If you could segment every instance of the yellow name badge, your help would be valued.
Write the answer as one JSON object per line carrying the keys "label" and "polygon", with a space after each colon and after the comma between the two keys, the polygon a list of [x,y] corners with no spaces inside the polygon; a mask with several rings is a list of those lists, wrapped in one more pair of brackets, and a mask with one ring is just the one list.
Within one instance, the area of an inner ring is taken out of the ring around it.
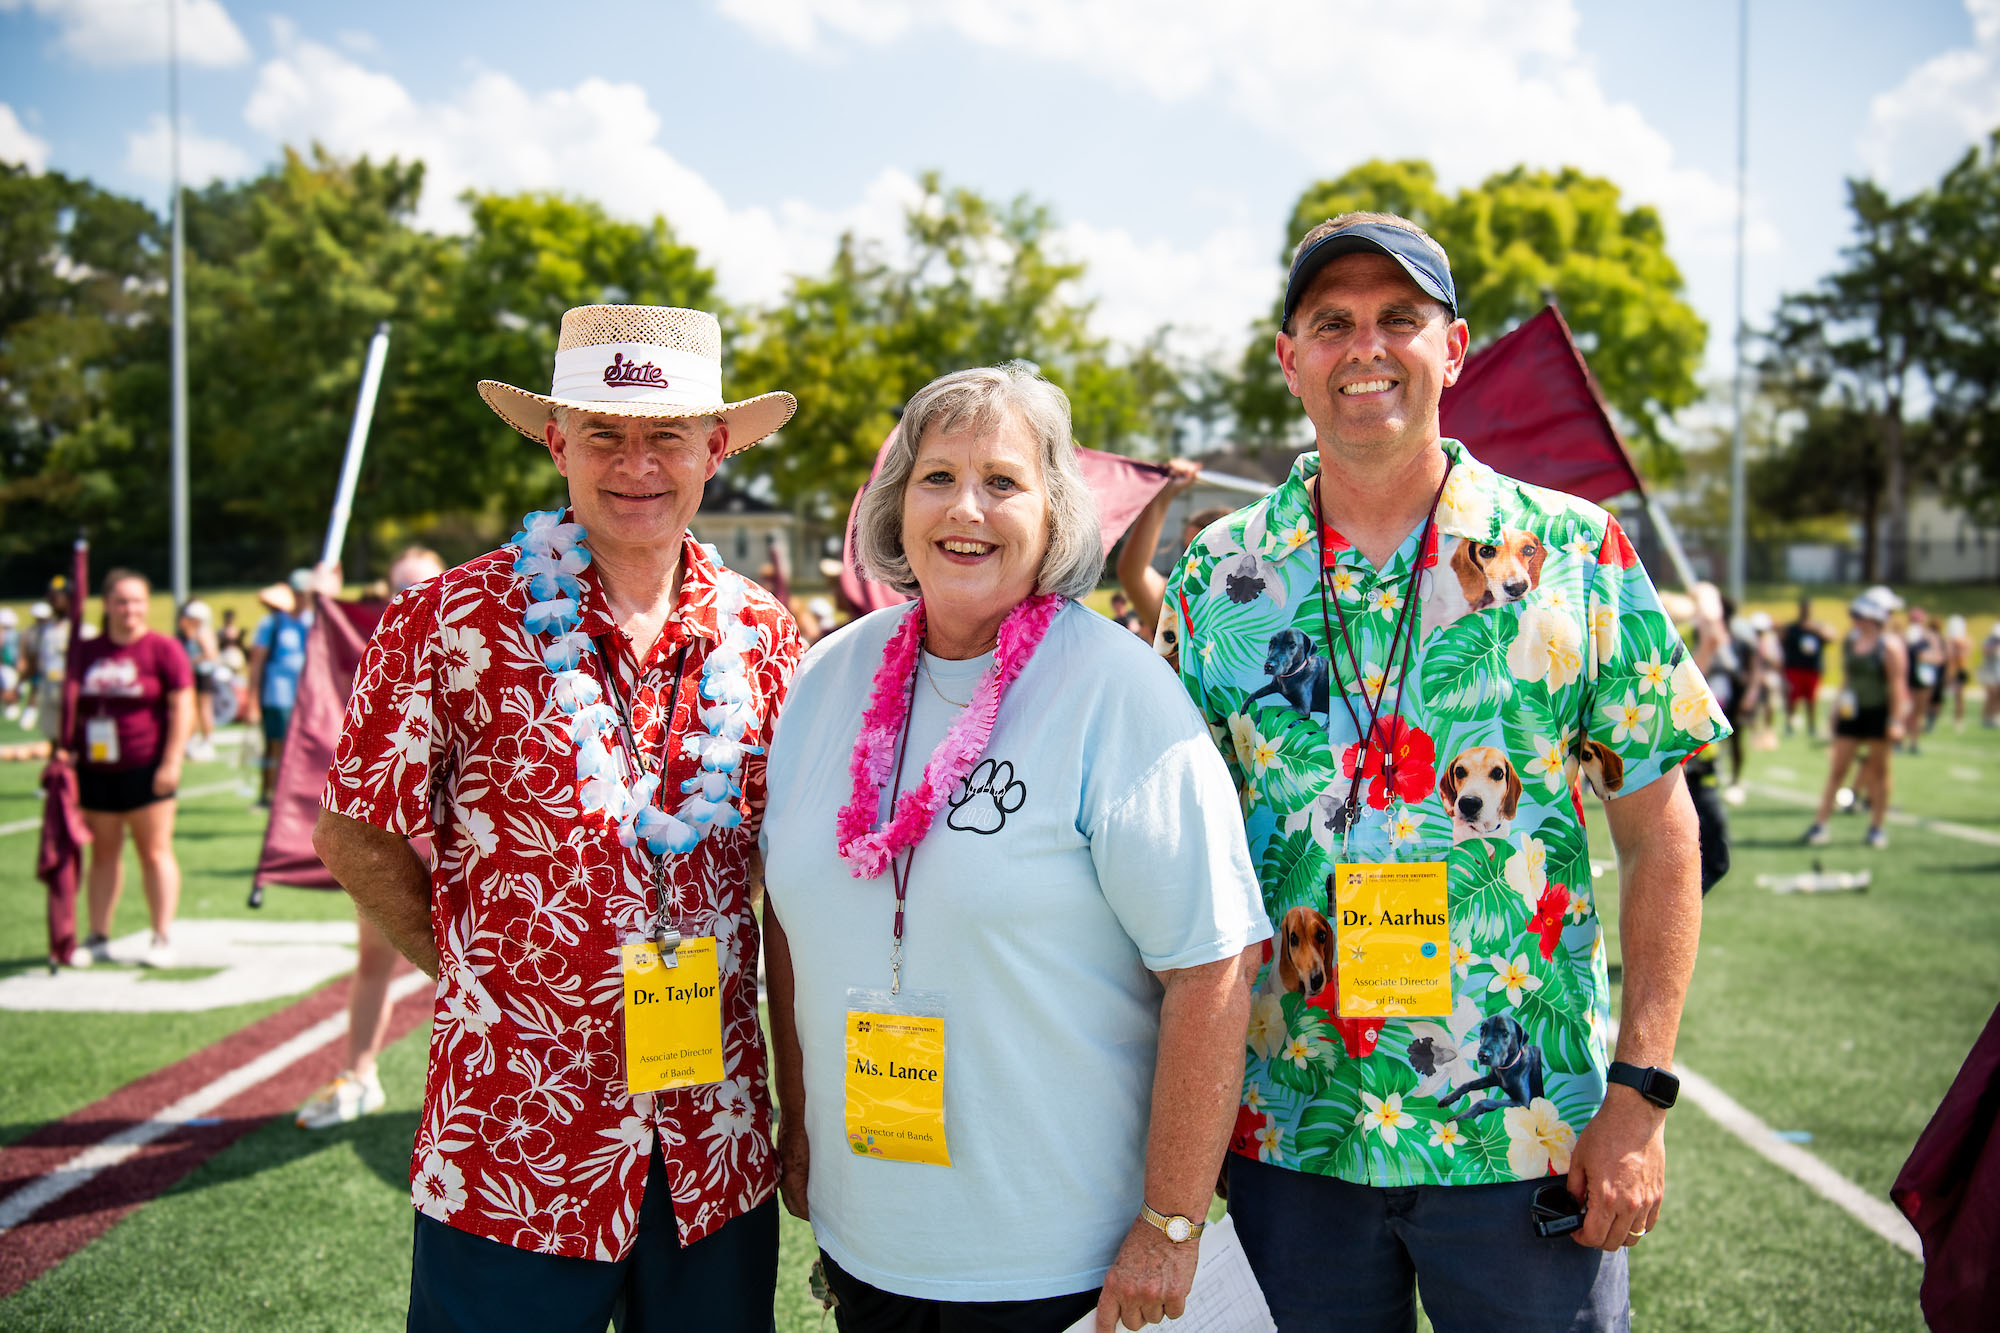
{"label": "yellow name badge", "polygon": [[724,1076],[719,987],[719,967],[715,937],[689,937],[679,945],[676,968],[665,968],[657,944],[651,941],[622,946],[625,1028],[625,1063],[628,1091],[642,1093],[720,1082]]}
{"label": "yellow name badge", "polygon": [[944,1074],[945,1034],[943,1017],[849,1010],[847,1015],[846,1128],[851,1150],[862,1157],[950,1166],[944,1127]]}
{"label": "yellow name badge", "polygon": [[1340,864],[1335,869],[1333,898],[1339,971],[1338,1013],[1342,1018],[1437,1017],[1452,1013],[1446,867],[1442,861],[1395,864]]}

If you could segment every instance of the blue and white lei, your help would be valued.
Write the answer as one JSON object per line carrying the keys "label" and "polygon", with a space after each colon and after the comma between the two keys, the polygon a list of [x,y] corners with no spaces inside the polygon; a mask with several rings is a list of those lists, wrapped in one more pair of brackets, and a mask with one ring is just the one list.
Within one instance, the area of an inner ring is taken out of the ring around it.
{"label": "blue and white lei", "polygon": [[513,568],[527,583],[530,599],[523,621],[531,640],[544,637],[540,657],[552,676],[552,699],[569,720],[582,812],[616,826],[621,844],[630,847],[643,840],[655,855],[689,853],[714,827],[733,828],[741,822],[739,769],[745,756],[763,751],[743,738],[759,723],[744,655],[758,644],[758,628],[744,617],[746,588],[740,576],[718,565],[716,611],[721,640],[704,661],[697,708],[704,731],[683,736],[680,748],[700,761],[700,772],[679,785],[685,798],[673,814],[653,804],[661,775],[646,773],[628,786],[626,765],[613,754],[621,718],[602,697],[602,687],[582,666],[584,656],[597,652],[591,637],[580,631],[582,586],[578,577],[591,561],[581,524],[562,522],[563,510],[529,512],[512,540],[521,550]]}

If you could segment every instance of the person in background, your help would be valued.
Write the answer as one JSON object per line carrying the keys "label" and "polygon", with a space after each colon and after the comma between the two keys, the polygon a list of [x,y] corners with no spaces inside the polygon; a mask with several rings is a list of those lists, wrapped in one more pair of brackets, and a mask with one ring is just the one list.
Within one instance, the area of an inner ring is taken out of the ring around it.
{"label": "person in background", "polygon": [[1834,636],[1834,629],[1814,617],[1811,598],[1799,598],[1797,616],[1782,628],[1780,637],[1785,685],[1785,732],[1792,733],[1796,709],[1804,704],[1808,737],[1817,735],[1816,704],[1824,669],[1825,648]]}
{"label": "person in background", "polygon": [[1942,641],[1922,606],[1911,605],[1908,610],[1904,637],[1907,657],[1908,685],[1906,711],[1902,716],[1903,744],[1911,754],[1919,753],[1919,738],[1932,722],[1934,700],[1943,681],[1945,655]]}
{"label": "person in background", "polygon": [[243,630],[237,622],[235,607],[226,607],[222,613],[221,622],[217,632],[218,650],[225,654],[232,651],[244,654],[243,666],[247,666],[247,651],[245,647]]}
{"label": "person in background", "polygon": [[1943,633],[1944,655],[1943,689],[1950,694],[1955,730],[1963,732],[1965,724],[1965,693],[1970,680],[1970,666],[1971,647],[1967,621],[1963,615],[1953,614],[1946,620]]}
{"label": "person in background", "polygon": [[182,610],[178,619],[177,638],[189,660],[195,677],[195,732],[188,745],[188,758],[204,763],[214,758],[213,735],[216,723],[214,701],[218,683],[218,673],[222,671],[219,648],[213,629],[211,608],[204,601],[192,600]]}
{"label": "person in background", "polygon": [[[1200,465],[1192,460],[1176,458],[1166,463],[1171,475],[1165,486],[1141,512],[1125,535],[1116,569],[1120,588],[1129,600],[1132,614],[1148,637],[1158,621],[1167,579],[1152,565],[1169,508],[1175,499],[1199,481]],[[1183,549],[1206,524],[1229,513],[1226,508],[1214,508],[1192,516],[1184,526],[1180,545]]]}
{"label": "person in background", "polygon": [[249,682],[246,721],[260,725],[265,742],[257,805],[268,808],[304,664],[312,611],[303,601],[312,588],[312,571],[295,569],[287,583],[270,585],[257,594],[268,613],[255,632],[249,656]]}
{"label": "person in background", "polygon": [[171,934],[182,883],[172,841],[183,758],[194,720],[194,673],[176,640],[147,628],[151,588],[143,574],[114,568],[104,580],[105,633],[82,644],[76,660],[80,684],[76,722],[61,746],[75,758],[81,807],[92,838],[88,877],[89,935],[69,962],[110,961],[109,937],[123,884],[124,835],[131,833],[138,855],[151,924],[151,941],[139,961],[150,967],[170,967],[174,962]]}
{"label": "person in background", "polygon": [[1983,692],[1982,715],[1982,726],[1989,729],[2000,727],[2000,620],[1990,627],[1982,643],[1981,659],[1978,671],[1978,679]]}
{"label": "person in background", "polygon": [[1904,642],[1887,630],[1898,601],[1886,587],[1875,587],[1862,593],[1849,605],[1853,627],[1843,643],[1843,687],[1837,699],[1828,778],[1814,819],[1802,839],[1809,846],[1825,846],[1831,841],[1827,825],[1851,764],[1861,755],[1861,788],[1869,804],[1871,823],[1863,842],[1870,848],[1883,849],[1889,845],[1884,825],[1891,795],[1890,754],[1901,735],[1908,705],[1907,651]]}
{"label": "person in background", "polygon": [[0,608],[0,704],[9,720],[17,719],[20,715],[21,670],[23,639],[19,626],[17,613],[12,607]]}
{"label": "person in background", "polygon": [[[56,576],[49,585],[46,600],[35,605],[35,626],[27,660],[32,671],[33,700],[40,732],[52,744],[59,743],[63,688],[66,677],[70,634],[71,590],[66,576]],[[85,620],[81,626],[81,638],[90,639],[98,633],[97,627]]]}
{"label": "person in background", "polygon": [[[1683,762],[1682,771],[1696,815],[1701,863],[1701,889],[1703,897],[1727,872],[1731,863],[1730,829],[1717,764],[1717,745],[1711,740]],[[1661,593],[1662,605],[1681,632],[1692,662],[1706,676],[1714,667],[1715,658],[1730,638],[1721,618],[1722,600],[1713,583],[1697,583],[1691,594]]]}
{"label": "person in background", "polygon": [[[383,931],[367,914],[357,911],[357,960],[348,1007],[347,1061],[333,1081],[317,1090],[297,1111],[294,1124],[305,1130],[325,1129],[348,1123],[387,1105],[377,1066],[389,1032],[391,1011],[386,998],[400,955]],[[400,553],[391,564],[387,580],[390,597],[443,573],[445,567],[438,553],[414,544]],[[428,861],[428,845],[418,851]]]}

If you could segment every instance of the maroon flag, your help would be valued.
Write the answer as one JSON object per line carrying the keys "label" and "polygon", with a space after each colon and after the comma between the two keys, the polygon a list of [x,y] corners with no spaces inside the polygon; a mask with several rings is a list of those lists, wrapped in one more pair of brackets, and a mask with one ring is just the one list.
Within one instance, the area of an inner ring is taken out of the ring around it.
{"label": "maroon flag", "polygon": [[[78,660],[81,649],[83,604],[88,586],[88,544],[80,535],[74,545],[70,585],[67,654],[60,706],[60,728],[41,781],[44,793],[44,810],[35,872],[48,888],[47,917],[50,959],[65,964],[77,946],[75,912],[84,846],[93,840],[82,815],[75,766],[55,753],[69,748],[75,724],[80,686]],[[47,707],[47,701],[37,697],[38,710]]]}
{"label": "maroon flag", "polygon": [[270,817],[253,882],[257,889],[271,883],[314,888],[339,888],[312,848],[311,836],[354,677],[368,641],[386,606],[379,602],[343,602],[316,593],[314,619],[286,741],[275,782]]}
{"label": "maroon flag", "polygon": [[1478,460],[1505,475],[1597,502],[1642,487],[1637,470],[1565,320],[1552,304],[1468,359],[1456,384],[1443,392],[1440,409],[1441,434],[1463,441]]}
{"label": "maroon flag", "polygon": [[1919,1298],[1927,1326],[1937,1333],[1958,1333],[1991,1328],[1995,1300],[2000,1297],[2000,1009],[1996,1009],[1890,1190],[1891,1198],[1909,1219],[1921,1239],[1925,1263]]}
{"label": "maroon flag", "polygon": [[[1078,447],[1080,468],[1097,504],[1104,550],[1107,554],[1168,481],[1170,473],[1165,467],[1102,451]],[[859,614],[908,601],[887,585],[864,578],[855,563],[855,521],[866,486],[856,493],[848,518],[839,586],[843,597]],[[869,484],[879,472],[895,434],[893,429],[878,451]]]}

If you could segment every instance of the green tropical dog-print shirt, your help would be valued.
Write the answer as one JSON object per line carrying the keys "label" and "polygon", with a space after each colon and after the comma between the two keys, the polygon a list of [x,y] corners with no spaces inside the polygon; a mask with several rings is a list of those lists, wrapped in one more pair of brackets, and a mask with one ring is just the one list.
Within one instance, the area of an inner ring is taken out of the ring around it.
{"label": "green tropical dog-print shirt", "polygon": [[[1283,1166],[1377,1186],[1490,1183],[1566,1173],[1576,1137],[1604,1098],[1609,989],[1580,796],[1583,784],[1614,800],[1656,780],[1728,728],[1619,524],[1598,506],[1498,475],[1448,439],[1449,472],[1428,544],[1421,523],[1378,571],[1335,532],[1317,533],[1309,486],[1320,460],[1308,452],[1273,494],[1206,529],[1170,578],[1158,641],[1208,722],[1237,785],[1267,911],[1277,931],[1258,981],[1233,1151]],[[1328,881],[1337,863],[1445,862],[1451,1012],[1447,1016],[1340,1018],[1338,932],[1329,918]],[[1400,615],[1414,627],[1407,669],[1389,654]],[[1385,693],[1371,748],[1358,744],[1373,699]],[[1415,562],[1421,562],[1417,607],[1405,609]]]}

